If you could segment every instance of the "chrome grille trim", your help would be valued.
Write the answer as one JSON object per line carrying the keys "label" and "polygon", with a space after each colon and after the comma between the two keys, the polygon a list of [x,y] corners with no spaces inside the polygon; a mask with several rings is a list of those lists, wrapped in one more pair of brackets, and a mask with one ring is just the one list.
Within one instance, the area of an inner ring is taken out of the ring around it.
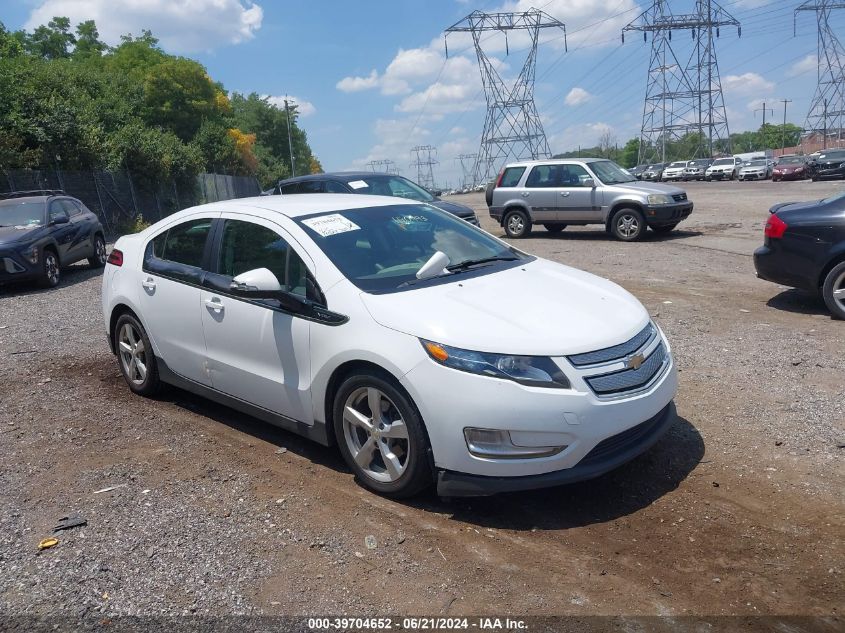
{"label": "chrome grille trim", "polygon": [[566,357],[572,365],[579,369],[584,369],[593,366],[616,362],[620,361],[629,355],[649,345],[657,335],[657,329],[650,321],[640,332],[628,341],[614,346],[595,351],[572,355]]}
{"label": "chrome grille trim", "polygon": [[629,395],[633,391],[639,391],[646,387],[657,377],[662,373],[670,358],[662,341],[638,369],[627,369],[597,376],[584,377],[587,383],[598,397],[611,397],[623,395]]}

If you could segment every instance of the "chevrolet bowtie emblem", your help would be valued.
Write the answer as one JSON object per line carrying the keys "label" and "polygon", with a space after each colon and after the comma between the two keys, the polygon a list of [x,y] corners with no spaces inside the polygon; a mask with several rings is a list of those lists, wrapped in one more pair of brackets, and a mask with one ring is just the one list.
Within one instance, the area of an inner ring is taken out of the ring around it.
{"label": "chevrolet bowtie emblem", "polygon": [[642,354],[636,354],[628,357],[626,365],[628,369],[636,370],[642,365],[645,359]]}

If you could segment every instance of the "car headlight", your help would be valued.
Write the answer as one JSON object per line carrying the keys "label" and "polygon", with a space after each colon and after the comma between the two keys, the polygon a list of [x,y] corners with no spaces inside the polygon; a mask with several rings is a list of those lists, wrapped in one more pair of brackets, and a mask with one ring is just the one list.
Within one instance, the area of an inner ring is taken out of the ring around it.
{"label": "car headlight", "polygon": [[494,354],[465,350],[420,339],[422,345],[430,357],[439,364],[458,370],[485,376],[509,380],[525,385],[531,386],[568,389],[571,385],[569,381],[550,357]]}
{"label": "car headlight", "polygon": [[671,204],[674,200],[669,196],[665,194],[652,194],[648,196],[648,203],[653,205],[660,204]]}
{"label": "car headlight", "polygon": [[28,246],[22,249],[20,253],[24,258],[32,264],[36,264],[38,261],[39,250],[37,246],[33,245],[32,246]]}

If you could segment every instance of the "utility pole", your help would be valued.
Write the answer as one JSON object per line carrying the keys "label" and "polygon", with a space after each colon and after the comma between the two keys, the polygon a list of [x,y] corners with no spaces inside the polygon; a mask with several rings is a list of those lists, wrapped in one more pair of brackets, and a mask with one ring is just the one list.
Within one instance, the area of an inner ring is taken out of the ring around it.
{"label": "utility pole", "polygon": [[[448,53],[448,36],[453,33],[469,33],[473,41],[479,65],[487,106],[487,111],[474,171],[473,183],[485,183],[495,176],[500,166],[508,160],[548,158],[551,152],[534,100],[535,71],[540,30],[550,28],[562,29],[566,47],[566,32],[564,24],[541,10],[532,8],[525,12],[491,13],[475,11],[445,30],[447,57]],[[482,35],[489,32],[505,34],[505,48],[507,52],[507,34],[514,31],[524,31],[529,41],[529,51],[518,77],[512,85],[506,85],[494,63],[481,45],[491,37]]]}
{"label": "utility pole", "polygon": [[368,163],[368,165],[373,172],[382,171],[389,174],[398,174],[395,162],[389,159],[382,160],[373,160]]}
{"label": "utility pole", "polygon": [[[714,142],[722,142],[730,152],[730,135],[715,49],[715,39],[720,36],[720,27],[733,25],[741,36],[741,24],[714,0],[695,0],[695,12],[687,14],[673,14],[669,6],[669,0],[653,0],[651,5],[622,31],[623,44],[627,32],[637,31],[643,33],[644,41],[648,42],[648,33],[652,34],[650,59],[640,138],[639,164],[655,162],[656,154],[660,153],[662,162],[666,161],[666,147],[692,133],[698,133],[699,141],[694,157],[712,157]],[[694,42],[691,53],[673,41],[672,34],[680,31],[690,31]]]}
{"label": "utility pole", "polygon": [[787,104],[792,102],[792,100],[786,99],[779,100],[783,103],[784,109],[783,121],[782,134],[782,154],[784,153],[785,149],[786,126],[787,122]]}
{"label": "utility pole", "polygon": [[766,107],[766,103],[765,100],[762,104],[762,108],[754,109],[755,119],[756,117],[756,113],[762,111],[762,121],[761,134],[763,149],[766,149],[765,145],[766,145],[765,129],[766,119],[766,110],[772,112],[773,117],[774,113],[772,109]]}
{"label": "utility pole", "polygon": [[811,11],[816,14],[818,39],[818,52],[817,87],[804,126],[805,135],[811,135],[823,130],[825,149],[828,129],[836,130],[838,139],[842,140],[845,127],[845,48],[830,23],[830,15],[833,10],[845,8],[845,0],[806,0],[794,10],[794,24],[797,25],[798,12]]}
{"label": "utility pole", "polygon": [[455,158],[460,162],[462,172],[462,176],[460,188],[465,189],[469,187],[474,187],[480,183],[473,182],[474,172],[474,168],[477,157],[477,154],[461,154]]}
{"label": "utility pole", "polygon": [[290,112],[287,98],[284,101],[287,125],[287,129],[289,145],[289,150],[291,166],[291,177],[295,177],[295,164],[293,151],[292,146],[291,128],[290,121]]}
{"label": "utility pole", "polygon": [[423,146],[416,146],[411,149],[411,153],[415,155],[415,159],[411,162],[410,167],[417,167],[417,183],[426,189],[433,190],[436,188],[434,183],[433,168],[439,161],[432,156],[433,151],[436,155],[436,147],[427,145]]}

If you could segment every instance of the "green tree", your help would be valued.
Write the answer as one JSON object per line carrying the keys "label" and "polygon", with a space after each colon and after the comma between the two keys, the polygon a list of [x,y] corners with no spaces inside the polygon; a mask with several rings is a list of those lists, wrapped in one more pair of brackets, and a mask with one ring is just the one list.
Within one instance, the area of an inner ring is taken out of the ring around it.
{"label": "green tree", "polygon": [[3,23],[0,21],[0,58],[7,58],[16,57],[24,53],[24,47],[18,37],[8,31]]}
{"label": "green tree", "polygon": [[639,158],[639,151],[640,139],[636,137],[628,140],[622,149],[621,162],[621,166],[628,168],[635,167]]}
{"label": "green tree", "polygon": [[76,43],[76,39],[71,31],[70,20],[66,17],[54,17],[46,26],[42,25],[36,28],[26,41],[27,49],[31,54],[49,59],[57,59],[70,57],[70,48]]}
{"label": "green tree", "polygon": [[106,44],[99,39],[99,33],[93,20],[88,20],[77,25],[76,32],[77,34],[74,52],[74,56],[100,56],[108,48]]}

